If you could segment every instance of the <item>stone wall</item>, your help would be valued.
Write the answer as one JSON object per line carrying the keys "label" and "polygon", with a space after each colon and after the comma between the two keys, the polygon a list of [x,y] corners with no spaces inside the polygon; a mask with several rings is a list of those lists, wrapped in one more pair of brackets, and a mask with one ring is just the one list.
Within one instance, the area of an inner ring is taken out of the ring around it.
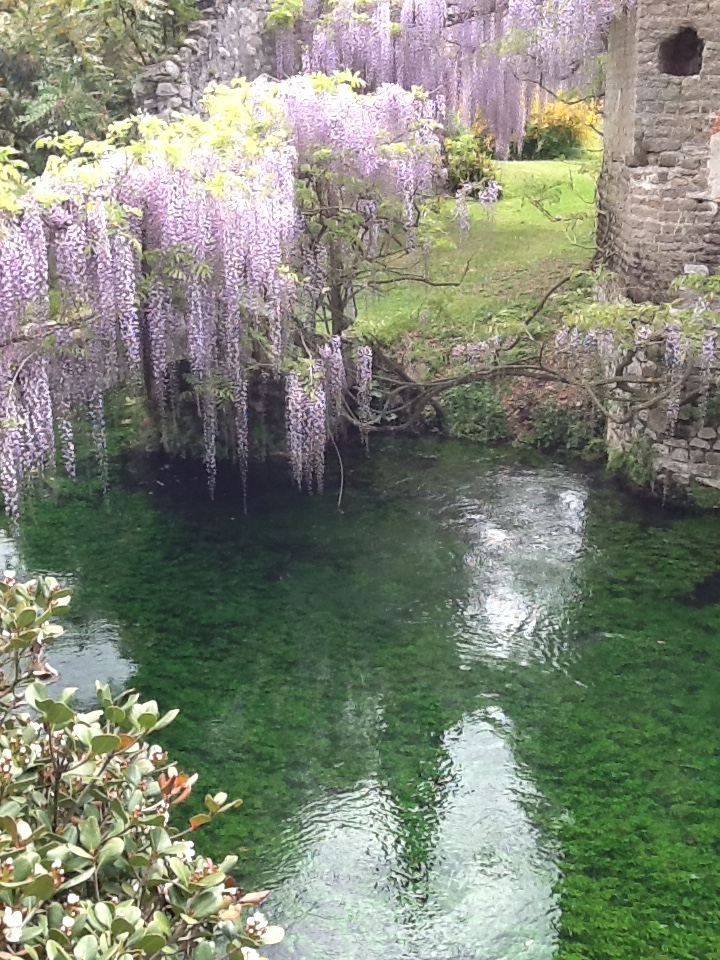
{"label": "stone wall", "polygon": [[[720,217],[715,174],[711,172],[711,116],[720,109],[720,0],[638,0],[636,10],[617,19],[610,33],[605,126],[606,153],[599,188],[598,244],[606,264],[619,273],[632,299],[662,299],[672,279],[682,273],[686,264],[705,265],[712,273],[720,269]],[[691,62],[686,76],[666,72],[677,69],[671,57],[663,54],[684,31],[696,31],[701,49],[702,67],[697,74]]]}
{"label": "stone wall", "polygon": [[[697,409],[683,408],[675,428],[669,435],[667,412],[663,406],[652,410],[641,412],[634,423],[620,425],[608,424],[607,441],[609,454],[628,454],[647,464],[651,469],[656,482],[666,489],[686,488],[694,483],[720,490],[720,421],[714,409],[705,422],[697,420]],[[658,364],[646,358],[639,358],[628,372],[649,376],[658,375]]]}
{"label": "stone wall", "polygon": [[137,109],[169,119],[173,111],[187,114],[196,111],[205,88],[212,81],[224,83],[236,77],[244,76],[252,79],[269,70],[268,51],[263,42],[264,26],[271,0],[197,0],[198,20],[189,24],[185,41],[177,50],[171,51],[164,61],[145,67],[132,88]]}
{"label": "stone wall", "polygon": [[[662,402],[655,408],[642,411],[629,423],[618,424],[608,421],[606,440],[611,461],[616,454],[628,454],[644,464],[665,490],[697,484],[720,490],[720,390],[715,385],[707,389],[708,379],[696,364],[682,371],[683,380],[682,397],[688,401],[682,406],[674,428],[669,421],[667,402]],[[651,349],[637,352],[625,372],[629,377],[659,381],[658,393],[667,393],[671,385],[670,373],[664,359],[664,347],[657,344]],[[676,306],[684,310],[709,309],[720,317],[720,297],[708,300],[684,285],[677,293]],[[718,381],[716,368],[712,377],[713,385]],[[617,299],[611,289],[609,299]],[[714,330],[720,335],[720,322]],[[699,400],[704,393],[705,401]]]}

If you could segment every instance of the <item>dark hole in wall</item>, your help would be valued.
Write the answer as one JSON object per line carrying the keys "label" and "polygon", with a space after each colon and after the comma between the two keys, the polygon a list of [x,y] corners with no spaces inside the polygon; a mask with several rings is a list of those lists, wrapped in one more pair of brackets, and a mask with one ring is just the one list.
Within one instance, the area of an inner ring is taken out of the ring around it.
{"label": "dark hole in wall", "polygon": [[694,28],[687,27],[681,30],[661,43],[659,53],[659,65],[662,73],[677,76],[688,76],[700,74],[702,68],[705,43]]}

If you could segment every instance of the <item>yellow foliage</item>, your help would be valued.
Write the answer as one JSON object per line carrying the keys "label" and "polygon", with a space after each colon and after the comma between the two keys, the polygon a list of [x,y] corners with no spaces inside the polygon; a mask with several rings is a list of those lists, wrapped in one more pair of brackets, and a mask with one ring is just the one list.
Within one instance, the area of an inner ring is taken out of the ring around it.
{"label": "yellow foliage", "polygon": [[564,133],[568,140],[575,142],[578,146],[588,146],[596,136],[594,128],[598,126],[600,117],[598,100],[589,100],[581,102],[568,102],[558,99],[542,104],[539,97],[535,101],[530,116],[530,125],[535,126],[541,134],[546,130],[551,129]]}

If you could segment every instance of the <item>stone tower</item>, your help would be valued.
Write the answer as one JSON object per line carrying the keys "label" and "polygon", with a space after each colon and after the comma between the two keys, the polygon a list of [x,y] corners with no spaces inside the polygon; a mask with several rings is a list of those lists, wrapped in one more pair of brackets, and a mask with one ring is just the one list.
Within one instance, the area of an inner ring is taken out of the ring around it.
{"label": "stone tower", "polygon": [[637,0],[636,8],[613,21],[609,38],[605,123],[605,157],[599,187],[598,247],[604,262],[618,274],[633,299],[661,299],[667,292],[670,282],[691,264],[712,273],[720,271],[720,127],[714,115],[720,112],[720,0]]}

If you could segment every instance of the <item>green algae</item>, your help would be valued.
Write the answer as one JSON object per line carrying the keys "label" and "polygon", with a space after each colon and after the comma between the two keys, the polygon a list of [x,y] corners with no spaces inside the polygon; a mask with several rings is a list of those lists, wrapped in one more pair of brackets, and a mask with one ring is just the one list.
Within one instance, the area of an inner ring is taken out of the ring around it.
{"label": "green algae", "polygon": [[[348,467],[347,490],[340,514],[332,497],[298,498],[271,474],[258,483],[248,518],[229,489],[215,505],[205,504],[201,479],[166,472],[144,489],[114,489],[106,501],[81,497],[36,502],[18,537],[24,566],[71,575],[77,587],[74,615],[77,634],[99,659],[111,642],[98,624],[116,624],[117,649],[143,694],[183,710],[164,742],[188,768],[200,770],[203,790],[224,789],[246,800],[241,811],[197,837],[207,852],[243,849],[242,879],[275,888],[273,911],[291,930],[281,956],[318,960],[361,957],[603,960],[607,958],[695,960],[720,957],[720,609],[711,585],[720,568],[720,519],[663,513],[559,466],[456,444],[390,444]],[[67,682],[73,679],[73,653],[66,654]]]}

